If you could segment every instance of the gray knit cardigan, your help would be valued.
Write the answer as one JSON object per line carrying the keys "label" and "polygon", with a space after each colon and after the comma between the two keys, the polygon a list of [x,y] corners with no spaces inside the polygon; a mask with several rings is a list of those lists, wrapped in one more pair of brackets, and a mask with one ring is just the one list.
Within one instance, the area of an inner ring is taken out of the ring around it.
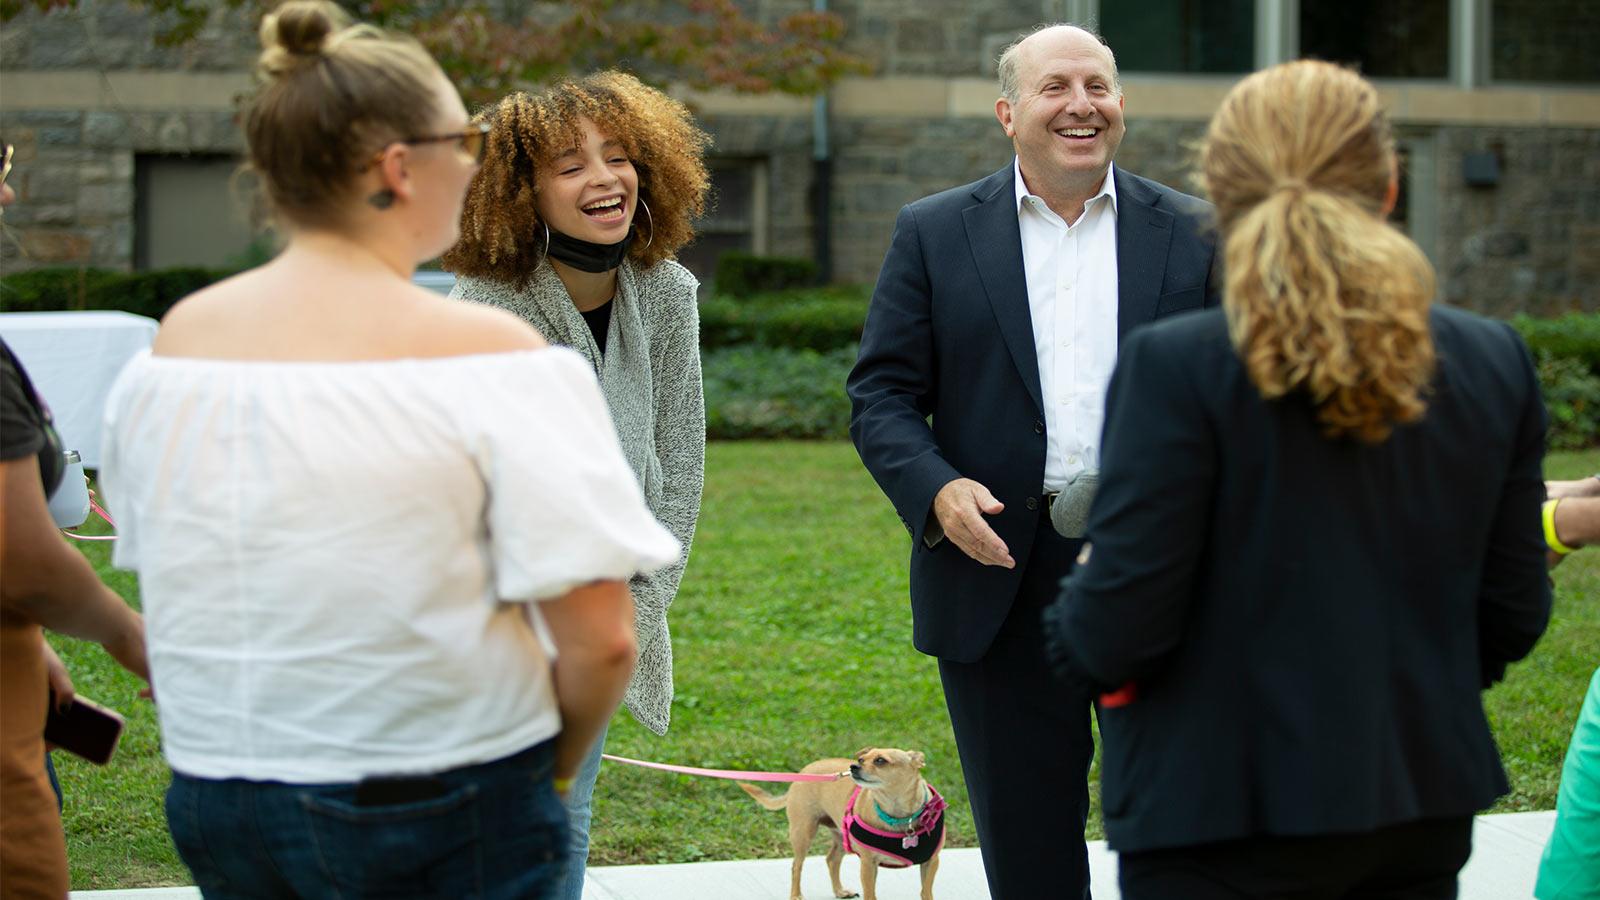
{"label": "gray knit cardigan", "polygon": [[626,458],[639,479],[650,510],[684,547],[678,562],[655,572],[634,577],[630,584],[635,603],[639,658],[623,702],[641,724],[660,736],[668,732],[673,694],[671,645],[666,613],[677,592],[694,534],[702,495],[706,428],[698,336],[697,279],[676,261],[665,260],[641,271],[628,259],[620,266],[604,355],[549,262],[542,262],[525,290],[507,283],[472,277],[459,278],[450,296],[507,309],[531,323],[549,342],[572,347],[595,368]]}

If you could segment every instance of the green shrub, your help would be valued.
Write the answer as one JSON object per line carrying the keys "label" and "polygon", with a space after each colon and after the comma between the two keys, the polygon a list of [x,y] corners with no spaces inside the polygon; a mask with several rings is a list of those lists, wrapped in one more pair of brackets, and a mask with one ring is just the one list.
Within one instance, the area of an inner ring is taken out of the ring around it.
{"label": "green shrub", "polygon": [[857,354],[853,345],[822,353],[807,349],[772,348],[747,345],[710,351],[703,358],[708,437],[715,439],[777,438],[842,439],[848,435],[849,405],[843,385]]}
{"label": "green shrub", "polygon": [[0,312],[37,312],[99,308],[89,305],[89,299],[105,284],[123,277],[122,273],[96,268],[62,268],[39,269],[20,272],[0,278]]}
{"label": "green shrub", "polygon": [[118,310],[159,319],[180,299],[227,276],[229,271],[194,267],[180,267],[132,273],[121,273],[99,269],[57,268],[20,272],[0,279],[0,309],[7,311]]}
{"label": "green shrub", "polygon": [[1600,374],[1600,313],[1572,313],[1561,317],[1544,319],[1518,315],[1510,322],[1527,343],[1535,358],[1546,356],[1579,360],[1595,374]]}
{"label": "green shrub", "polygon": [[867,308],[868,297],[866,289],[851,287],[779,292],[738,299],[723,295],[711,296],[700,303],[701,346],[708,349],[754,343],[767,346],[828,352],[860,341]]}
{"label": "green shrub", "polygon": [[173,268],[128,274],[102,285],[91,295],[92,308],[114,309],[159,319],[180,299],[205,287],[226,276],[224,271],[199,268]]}
{"label": "green shrub", "polygon": [[818,273],[816,265],[812,260],[799,258],[759,256],[740,252],[731,252],[722,254],[717,263],[714,279],[718,291],[737,297],[747,297],[757,293],[782,290],[810,285],[817,281]]}
{"label": "green shrub", "polygon": [[1582,449],[1600,443],[1600,377],[1576,357],[1555,356],[1547,352],[1539,356],[1538,374],[1549,418],[1548,448],[1554,450]]}

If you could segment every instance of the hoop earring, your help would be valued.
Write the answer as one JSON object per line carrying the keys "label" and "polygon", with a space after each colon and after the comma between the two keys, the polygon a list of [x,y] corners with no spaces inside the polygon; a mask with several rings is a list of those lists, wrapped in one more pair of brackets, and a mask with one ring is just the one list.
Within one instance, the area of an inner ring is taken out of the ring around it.
{"label": "hoop earring", "polygon": [[548,257],[550,241],[550,230],[547,223],[541,223],[544,227],[544,242],[540,260]]}
{"label": "hoop earring", "polygon": [[640,206],[647,218],[649,233],[646,243],[640,249],[642,250],[647,249],[653,242],[654,230],[653,221],[653,217],[646,201],[645,201],[642,196],[638,198]]}

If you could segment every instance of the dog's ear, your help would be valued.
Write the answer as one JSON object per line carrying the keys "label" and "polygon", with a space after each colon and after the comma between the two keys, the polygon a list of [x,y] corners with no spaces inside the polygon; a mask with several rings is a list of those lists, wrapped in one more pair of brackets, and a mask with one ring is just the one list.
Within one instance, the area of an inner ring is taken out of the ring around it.
{"label": "dog's ear", "polygon": [[910,760],[915,769],[921,770],[925,764],[925,758],[923,753],[919,751],[909,751]]}

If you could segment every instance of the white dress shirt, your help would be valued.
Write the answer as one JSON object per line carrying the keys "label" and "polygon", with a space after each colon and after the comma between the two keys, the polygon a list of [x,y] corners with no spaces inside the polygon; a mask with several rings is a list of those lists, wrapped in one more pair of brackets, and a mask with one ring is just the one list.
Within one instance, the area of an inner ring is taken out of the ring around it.
{"label": "white dress shirt", "polygon": [[1114,367],[1117,347],[1118,295],[1116,226],[1117,200],[1112,171],[1109,167],[1099,191],[1085,203],[1080,217],[1070,226],[1026,186],[1018,163],[1013,164],[1024,267],[1039,371],[1047,439],[1043,491],[1059,491],[1085,469],[1098,469],[1105,393]]}
{"label": "white dress shirt", "polygon": [[108,402],[106,451],[101,475],[120,527],[113,562],[139,574],[164,750],[173,769],[194,777],[299,783],[352,782],[371,775],[433,772],[499,759],[552,737],[561,729],[537,603],[598,579],[623,579],[674,562],[681,547],[651,514],[623,454],[592,369],[570,349],[546,349],[482,355],[340,363],[231,361],[138,355],[123,371]]}

